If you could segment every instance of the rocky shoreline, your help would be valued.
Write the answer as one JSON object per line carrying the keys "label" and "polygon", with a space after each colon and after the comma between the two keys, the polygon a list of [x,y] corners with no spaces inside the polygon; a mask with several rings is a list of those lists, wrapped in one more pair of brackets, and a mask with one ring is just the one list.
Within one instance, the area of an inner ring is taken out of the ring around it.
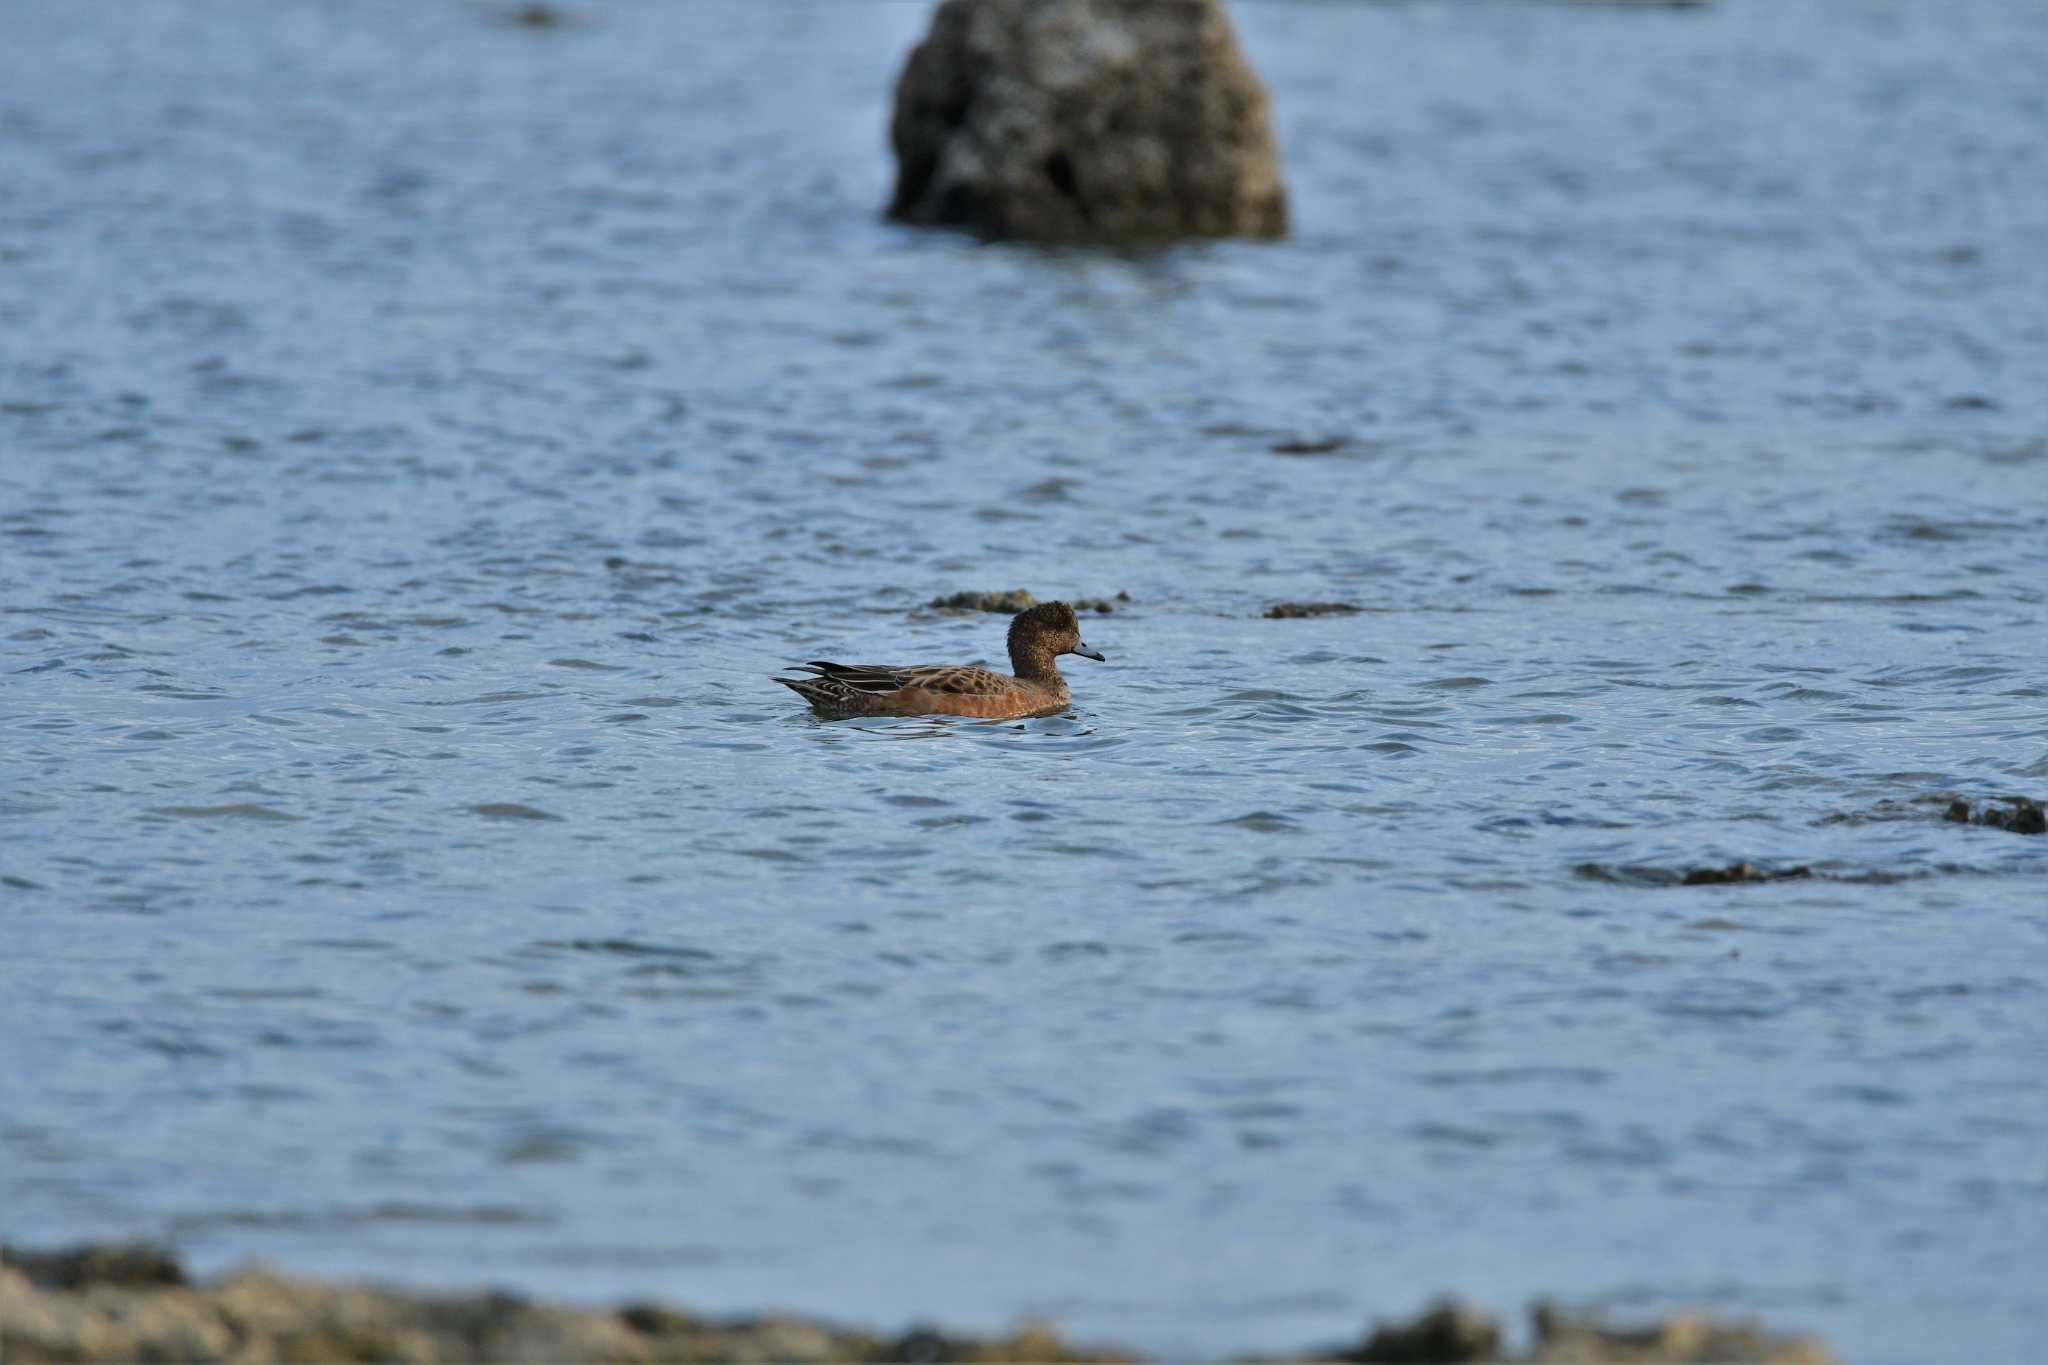
{"label": "rocky shoreline", "polygon": [[[207,1284],[194,1284],[171,1252],[137,1243],[37,1252],[0,1248],[0,1360],[12,1365],[54,1365],[58,1362],[401,1362],[430,1365],[476,1362],[739,1362],[1012,1362],[1139,1361],[1142,1355],[1112,1347],[1069,1344],[1051,1327],[1029,1323],[1003,1336],[977,1337],[918,1327],[892,1337],[789,1316],[710,1318],[654,1303],[633,1302],[610,1309],[575,1308],[496,1291],[436,1294],[288,1276],[263,1267],[246,1269]],[[1408,1321],[1379,1325],[1355,1344],[1273,1357],[1271,1361],[1432,1362],[1523,1362],[1551,1365],[1831,1365],[1835,1357],[1814,1339],[1775,1335],[1753,1324],[1682,1315],[1635,1329],[1619,1329],[1542,1304],[1534,1310],[1535,1345],[1528,1354],[1505,1354],[1499,1321],[1473,1308],[1446,1302]]]}

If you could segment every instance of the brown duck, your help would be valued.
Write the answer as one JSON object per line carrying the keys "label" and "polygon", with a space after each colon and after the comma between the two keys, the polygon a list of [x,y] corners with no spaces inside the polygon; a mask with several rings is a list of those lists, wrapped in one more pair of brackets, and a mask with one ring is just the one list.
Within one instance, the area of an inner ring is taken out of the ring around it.
{"label": "brown duck", "polygon": [[829,716],[946,714],[995,719],[1008,719],[1059,712],[1071,703],[1070,691],[1057,666],[1057,656],[1070,653],[1103,662],[1104,656],[1082,642],[1075,611],[1065,602],[1047,602],[1015,615],[1009,628],[1008,647],[1015,676],[967,665],[925,665],[911,666],[849,665],[817,660],[803,666],[813,677],[773,679],[802,695],[817,712]]}

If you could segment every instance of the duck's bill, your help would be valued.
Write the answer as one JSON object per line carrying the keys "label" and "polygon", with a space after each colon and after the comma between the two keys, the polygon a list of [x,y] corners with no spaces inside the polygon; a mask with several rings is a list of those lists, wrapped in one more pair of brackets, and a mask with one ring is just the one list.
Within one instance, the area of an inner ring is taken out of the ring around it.
{"label": "duck's bill", "polygon": [[1105,656],[1101,653],[1090,648],[1083,642],[1077,644],[1070,652],[1076,655],[1098,661],[1106,661]]}

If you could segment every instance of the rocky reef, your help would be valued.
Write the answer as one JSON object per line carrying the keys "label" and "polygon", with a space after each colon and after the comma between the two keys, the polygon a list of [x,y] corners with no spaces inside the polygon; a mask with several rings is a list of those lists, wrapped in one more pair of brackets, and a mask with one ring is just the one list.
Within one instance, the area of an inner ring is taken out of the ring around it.
{"label": "rocky reef", "polygon": [[398,1362],[402,1365],[480,1365],[486,1362],[640,1363],[966,1361],[1050,1362],[1129,1359],[1112,1351],[1071,1349],[1047,1328],[1027,1326],[1005,1337],[952,1337],[924,1327],[888,1337],[780,1315],[714,1320],[650,1303],[594,1310],[547,1304],[499,1292],[437,1295],[289,1277],[262,1269],[245,1270],[208,1286],[192,1286],[169,1255],[149,1247],[95,1247],[65,1253],[0,1253],[0,1359],[11,1365],[55,1365],[59,1362],[222,1362],[226,1365],[267,1365],[271,1362]]}
{"label": "rocky reef", "polygon": [[[1069,1345],[1050,1327],[1028,1324],[1004,1336],[974,1337],[920,1327],[892,1336],[784,1316],[713,1319],[649,1302],[598,1310],[554,1305],[500,1292],[431,1294],[286,1276],[263,1268],[243,1270],[209,1285],[194,1285],[171,1253],[140,1243],[33,1253],[0,1248],[0,1359],[12,1365],[146,1361],[270,1365],[274,1362],[400,1362],[404,1365],[483,1365],[484,1361],[623,1365],[796,1362],[1043,1362],[1139,1360],[1135,1352]],[[1811,1338],[1776,1336],[1757,1326],[1682,1315],[1638,1329],[1619,1329],[1543,1304],[1534,1309],[1535,1346],[1527,1355],[1503,1354],[1503,1332],[1493,1316],[1448,1300],[1411,1320],[1376,1326],[1355,1345],[1274,1357],[1275,1361],[1432,1362],[1523,1362],[1546,1365],[1831,1365],[1835,1357]]]}

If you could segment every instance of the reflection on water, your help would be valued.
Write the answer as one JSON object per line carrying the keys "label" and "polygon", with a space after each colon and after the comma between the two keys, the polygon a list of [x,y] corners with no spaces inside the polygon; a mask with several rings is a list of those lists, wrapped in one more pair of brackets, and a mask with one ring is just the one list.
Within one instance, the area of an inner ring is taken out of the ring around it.
{"label": "reflection on water", "polygon": [[[301,0],[242,13],[12,6],[0,24],[0,517],[1,1200],[11,1242],[168,1234],[207,1266],[259,1253],[318,1269],[977,1326],[1047,1311],[1086,1335],[1194,1352],[1304,1345],[1451,1287],[1501,1305],[1546,1292],[1636,1306],[1690,1299],[1824,1331],[1854,1360],[2026,1359],[2046,1242],[2043,840],[1941,818],[1949,801],[2042,795],[2048,416],[2041,17],[2027,7],[1722,6],[1673,14],[1546,6],[1241,5],[1247,41],[1276,90],[1302,227],[1292,243],[1115,255],[996,248],[884,226],[883,97],[920,6],[612,7],[540,34],[451,7],[341,8]],[[818,722],[768,676],[806,658],[1000,659],[1002,618],[927,607],[942,592],[1014,588],[1111,601],[1062,717]],[[1798,879],[1687,888],[1686,873],[1745,864]],[[1357,612],[1267,620],[1285,602],[1349,604]]]}

